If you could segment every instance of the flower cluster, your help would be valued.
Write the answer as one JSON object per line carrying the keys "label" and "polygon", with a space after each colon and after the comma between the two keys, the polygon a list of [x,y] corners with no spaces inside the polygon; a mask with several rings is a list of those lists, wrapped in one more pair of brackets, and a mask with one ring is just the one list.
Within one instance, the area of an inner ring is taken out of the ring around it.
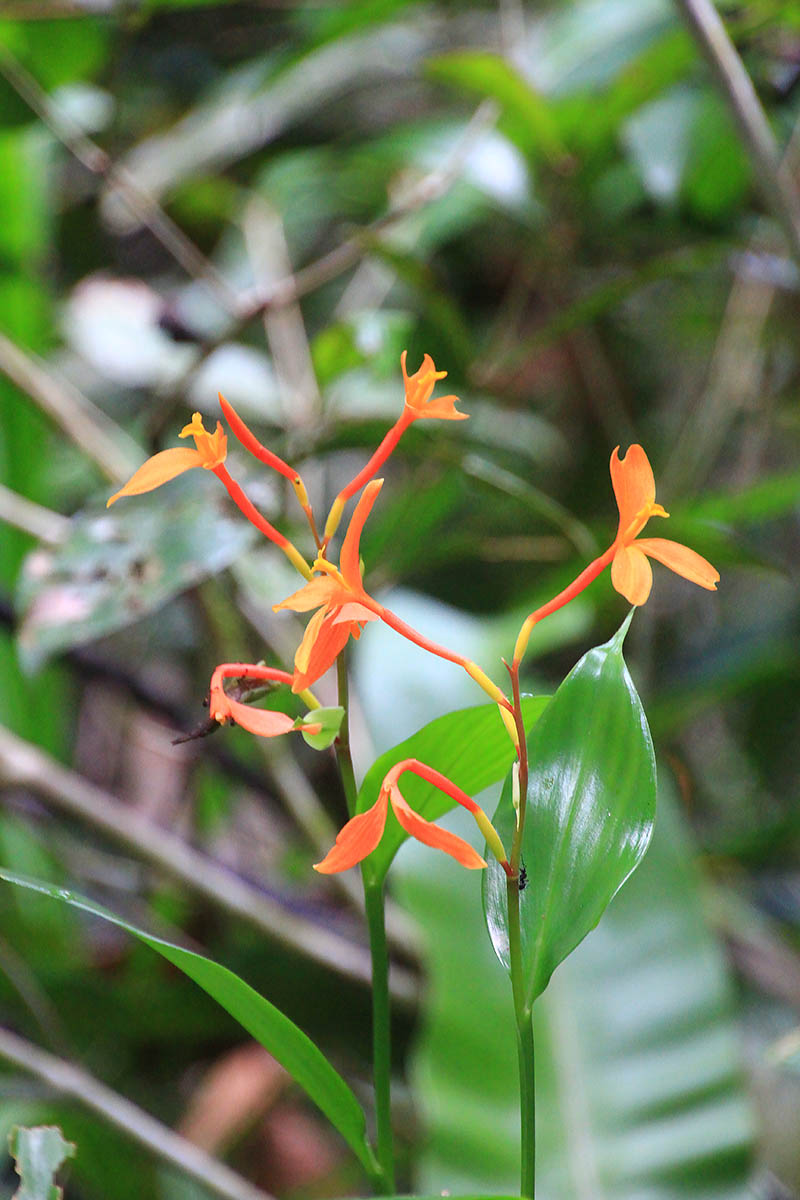
{"label": "flower cluster", "polygon": [[[216,667],[210,683],[209,704],[211,719],[221,725],[231,721],[258,736],[272,737],[298,730],[315,746],[329,745],[337,735],[342,709],[322,710],[309,688],[336,662],[351,637],[359,638],[366,624],[378,619],[422,649],[461,666],[495,703],[517,749],[523,736],[519,709],[477,664],[425,637],[372,597],[365,588],[360,551],[361,535],[384,482],[376,476],[408,427],[417,419],[465,420],[454,395],[433,397],[435,385],[446,376],[426,353],[419,369],[409,376],[404,351],[401,361],[405,398],[402,412],[362,470],[338,493],[331,506],[320,537],[307,490],[298,472],[262,444],[221,394],[221,410],[234,436],[257,460],[288,479],[308,524],[317,551],[311,565],[297,547],[259,512],[226,468],[227,439],[219,420],[213,433],[206,430],[198,412],[178,436],[194,440],[194,448],[176,447],[154,454],[108,502],[109,506],[122,497],[148,493],[192,468],[201,467],[217,476],[242,514],[285,554],[307,582],[274,609],[313,613],[296,653],[292,673],[260,664],[228,663]],[[669,516],[656,501],[654,476],[643,447],[633,444],[621,460],[616,447],[611,457],[611,478],[619,513],[617,534],[606,551],[586,567],[568,587],[525,619],[517,639],[511,669],[513,679],[535,624],[577,596],[610,564],[612,586],[633,605],[644,605],[652,586],[651,558],[702,587],[713,590],[720,578],[716,570],[694,550],[665,539],[640,536],[650,518]],[[376,848],[383,835],[390,812],[407,834],[448,854],[467,868],[485,867],[485,860],[460,838],[433,825],[410,807],[398,787],[401,773],[411,771],[472,813],[491,851],[508,873],[512,872],[501,841],[482,809],[448,778],[417,760],[407,758],[389,770],[372,807],[351,817],[316,870],[325,874],[343,871],[360,862]],[[253,706],[225,689],[224,682],[231,679],[247,681],[248,688],[288,685],[310,711],[301,717]],[[360,492],[335,564],[328,552],[348,502]]]}

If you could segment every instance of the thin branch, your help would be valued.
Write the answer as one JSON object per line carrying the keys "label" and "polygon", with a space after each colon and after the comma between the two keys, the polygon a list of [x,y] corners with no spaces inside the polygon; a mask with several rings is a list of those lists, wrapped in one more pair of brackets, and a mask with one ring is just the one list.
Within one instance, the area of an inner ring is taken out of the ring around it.
{"label": "thin branch", "polygon": [[71,527],[69,519],[56,512],[34,502],[0,483],[0,520],[30,535],[39,540],[54,546],[61,544],[67,537]]}
{"label": "thin branch", "polygon": [[[62,811],[83,820],[225,910],[246,920],[274,941],[354,981],[369,985],[371,974],[367,951],[332,929],[321,929],[314,921],[286,909],[272,897],[139,813],[129,808],[76,773],[65,768],[43,752],[0,726],[0,785],[26,787],[43,796]],[[394,993],[400,1003],[413,1003],[418,988],[411,974],[398,969],[393,975]]]}
{"label": "thin branch", "polygon": [[177,400],[184,395],[188,386],[206,360],[225,343],[238,340],[254,320],[295,304],[305,296],[337,278],[358,263],[364,255],[380,243],[381,237],[401,221],[444,196],[461,175],[470,152],[481,133],[489,129],[497,119],[498,107],[493,101],[483,101],[473,114],[457,144],[441,165],[420,178],[399,197],[385,214],[357,231],[329,252],[294,273],[267,285],[251,289],[239,297],[236,320],[217,336],[199,345],[197,356],[184,372],[162,392],[148,426],[148,437],[155,438],[161,433]]}
{"label": "thin branch", "polygon": [[708,64],[738,129],[744,149],[751,160],[756,184],[760,189],[765,202],[782,227],[793,256],[800,263],[800,198],[789,174],[782,169],[779,149],[750,77],[711,0],[675,0],[677,7]]}
{"label": "thin branch", "polygon": [[[760,256],[778,253],[775,228],[761,222],[739,260],[709,367],[708,377],[702,397],[690,401],[685,422],[662,475],[666,493],[682,495],[697,488],[710,473],[734,421],[757,393],[764,363],[763,335],[777,288],[777,280],[753,268]],[[787,143],[781,163],[781,172],[790,179],[800,166],[800,123],[798,119]]]}
{"label": "thin branch", "polygon": [[160,1158],[167,1162],[226,1200],[272,1200],[271,1196],[116,1092],[78,1066],[50,1054],[8,1030],[0,1026],[0,1057],[47,1083],[57,1094],[74,1098]]}
{"label": "thin branch", "polygon": [[69,382],[54,375],[35,357],[26,353],[0,331],[0,371],[38,404],[85,453],[111,481],[115,482],[128,476],[141,461],[142,451],[133,439]]}
{"label": "thin branch", "polygon": [[217,269],[176,224],[129,170],[115,163],[105,151],[86,135],[80,125],[54,103],[38,82],[6,47],[0,49],[0,73],[61,143],[92,174],[106,181],[118,194],[136,217],[153,235],[189,275],[206,283],[214,293],[217,300],[227,311],[236,312],[236,294]]}

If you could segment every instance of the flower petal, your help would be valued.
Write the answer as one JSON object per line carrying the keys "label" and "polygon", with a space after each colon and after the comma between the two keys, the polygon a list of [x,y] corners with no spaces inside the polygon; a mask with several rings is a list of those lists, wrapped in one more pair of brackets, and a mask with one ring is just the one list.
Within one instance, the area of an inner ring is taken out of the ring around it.
{"label": "flower petal", "polygon": [[458,411],[455,406],[459,399],[456,395],[449,395],[442,397],[437,397],[429,401],[417,414],[418,419],[435,418],[449,420],[463,420],[469,418],[469,414]]}
{"label": "flower petal", "polygon": [[615,554],[611,568],[611,576],[613,587],[633,605],[642,605],[647,601],[652,585],[652,569],[644,554],[638,547],[638,542],[631,546],[623,546]]}
{"label": "flower petal", "polygon": [[346,602],[337,609],[337,614],[333,619],[336,625],[345,621],[354,622],[367,622],[379,619],[378,615],[370,609],[357,602]]}
{"label": "flower petal", "polygon": [[299,693],[312,684],[331,667],[338,655],[346,644],[351,632],[351,623],[336,624],[334,619],[338,610],[331,612],[321,609],[311,618],[300,646],[295,656],[295,673],[292,688],[293,693]]}
{"label": "flower petal", "polygon": [[396,785],[391,788],[390,795],[393,811],[399,823],[408,834],[427,845],[441,850],[448,854],[463,866],[469,869],[483,868],[488,864],[466,841],[426,820],[413,810],[407,803]]}
{"label": "flower petal", "polygon": [[272,737],[281,735],[293,729],[295,725],[295,719],[287,714],[266,709],[260,709],[243,703],[227,697],[228,707],[230,711],[230,715],[241,727],[254,734],[265,737]]}
{"label": "flower petal", "polygon": [[340,569],[345,582],[350,589],[360,593],[363,589],[360,565],[360,538],[363,528],[383,484],[382,478],[371,481],[365,488],[354,510],[340,553]]}
{"label": "flower petal", "polygon": [[198,450],[183,447],[164,450],[151,457],[138,469],[127,483],[106,502],[108,508],[119,498],[126,495],[138,495],[151,491],[188,470],[203,465],[204,461]]}
{"label": "flower petal", "polygon": [[313,578],[300,589],[281,602],[273,606],[273,611],[278,611],[282,609],[290,609],[297,612],[305,612],[329,603],[342,592],[341,586],[330,576]]}
{"label": "flower petal", "polygon": [[643,508],[652,504],[655,499],[655,483],[652,469],[646,454],[641,445],[632,444],[621,461],[618,456],[619,446],[612,452],[610,463],[610,469],[613,487],[620,515],[619,532],[624,532]]}
{"label": "flower petal", "polygon": [[685,546],[667,539],[657,538],[643,538],[636,541],[635,546],[650,557],[654,558],[681,576],[694,583],[709,590],[715,590],[720,578],[719,573],[709,562],[696,552]]}
{"label": "flower petal", "polygon": [[382,836],[386,821],[388,802],[386,795],[382,790],[375,804],[367,811],[357,815],[347,822],[337,836],[335,845],[322,861],[314,865],[314,869],[321,873],[328,874],[344,871],[361,861],[376,848]]}

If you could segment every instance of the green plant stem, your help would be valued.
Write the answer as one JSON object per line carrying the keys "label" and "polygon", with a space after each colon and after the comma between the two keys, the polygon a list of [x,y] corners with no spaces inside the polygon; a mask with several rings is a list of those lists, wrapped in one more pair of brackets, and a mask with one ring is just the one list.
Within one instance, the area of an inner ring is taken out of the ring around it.
{"label": "green plant stem", "polygon": [[337,675],[338,703],[344,714],[335,746],[337,760],[347,805],[348,813],[351,818],[355,814],[358,790],[356,782],[350,746],[349,721],[349,694],[346,655],[344,651],[337,658]]}
{"label": "green plant stem", "polygon": [[391,1111],[391,1049],[389,988],[388,984],[389,966],[385,929],[383,888],[381,884],[369,879],[367,869],[362,867],[365,891],[365,903],[373,970],[372,1008],[373,1024],[373,1074],[375,1094],[377,1137],[377,1157],[382,1171],[386,1194],[394,1193],[394,1154]]}
{"label": "green plant stem", "polygon": [[526,1200],[533,1200],[535,1193],[535,1075],[534,1043],[531,1005],[526,1002],[522,957],[519,890],[519,877],[514,877],[507,882],[509,950],[510,972],[515,1012],[520,1089],[521,1161],[520,1196]]}
{"label": "green plant stem", "polygon": [[509,964],[515,1014],[520,1088],[521,1166],[520,1195],[524,1198],[533,1198],[535,1194],[535,1068],[532,1009],[527,1000],[523,966],[520,912],[520,872],[522,843],[526,813],[528,778],[527,736],[522,711],[519,677],[519,662],[515,661],[508,669],[511,678],[515,721],[518,739],[519,807],[510,860],[513,874],[507,881],[508,930],[509,938]]}
{"label": "green plant stem", "polygon": [[[391,1114],[391,1048],[389,974],[389,960],[386,937],[383,886],[372,878],[368,868],[361,864],[372,968],[373,1073],[375,1096],[377,1136],[377,1156],[380,1172],[373,1180],[376,1190],[388,1195],[394,1193],[394,1157]],[[350,747],[348,703],[349,694],[346,657],[343,651],[337,660],[338,703],[345,712],[335,744],[338,764],[350,816],[355,815],[358,792]]]}

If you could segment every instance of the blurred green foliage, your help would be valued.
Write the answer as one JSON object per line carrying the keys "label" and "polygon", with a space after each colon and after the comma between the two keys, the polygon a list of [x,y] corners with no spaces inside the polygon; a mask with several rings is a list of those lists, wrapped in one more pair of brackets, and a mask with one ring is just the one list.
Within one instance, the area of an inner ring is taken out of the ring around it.
{"label": "blurred green foliage", "polygon": [[[432,353],[471,421],[417,426],[400,445],[362,543],[371,589],[397,595],[397,609],[496,674],[524,615],[562,588],[615,533],[607,459],[616,444],[644,443],[671,519],[663,531],[711,558],[723,575],[714,597],[660,570],[625,651],[650,721],[663,777],[669,763],[688,832],[676,832],[670,810],[641,871],[544,995],[541,1080],[545,1186],[554,1196],[586,1194],[559,1174],[568,1142],[547,1100],[559,1094],[589,1148],[571,1161],[598,1165],[609,1195],[742,1195],[752,1136],[746,1094],[759,1106],[761,1182],[800,1189],[798,1073],[770,1050],[800,1023],[798,532],[798,268],[757,195],[749,161],[704,65],[669,0],[549,0],[542,4],[353,2],[336,5],[113,0],[104,6],[36,0],[3,5],[0,28],[0,334],[43,366],[66,400],[60,416],[12,368],[0,342],[0,478],[7,489],[72,520],[71,532],[44,540],[5,493],[0,504],[0,719],[16,733],[253,879],[289,910],[359,939],[359,917],[308,869],[325,837],[286,772],[300,766],[334,828],[345,813],[331,762],[302,746],[267,746],[229,729],[173,752],[169,738],[203,721],[202,699],[219,660],[289,663],[302,628],[270,612],[297,584],[270,548],[255,547],[207,472],[104,514],[105,498],[119,484],[98,446],[75,434],[78,408],[103,432],[120,425],[147,453],[170,445],[193,409],[214,420],[220,388],[270,447],[304,470],[318,514],[366,459],[402,404],[398,355]],[[86,1067],[172,1125],[191,1111],[206,1070],[226,1058],[240,1036],[209,1000],[143,947],[33,895],[2,896],[0,1021]],[[512,1187],[514,1091],[501,1071],[501,972],[460,908],[465,887],[427,851],[402,888],[424,930],[433,990],[396,1014],[395,1072],[408,1080],[419,1127],[398,1116],[406,1150],[404,1186]],[[57,811],[32,783],[4,786],[0,860],[7,868],[78,888],[149,929],[199,947],[246,978],[323,1046],[360,1095],[369,1055],[368,996],[163,878],[156,869]],[[200,1196],[100,1121],[11,1069],[0,1079],[0,1127],[55,1121],[80,1148],[69,1178],[75,1198]],[[269,1191],[291,1195],[352,1194],[364,1186],[357,1167],[289,1093],[213,1146]],[[354,724],[360,768],[431,719],[480,700],[454,667],[388,650],[370,625],[357,647],[365,710]],[[783,150],[791,154],[798,113],[797,8],[783,0],[719,5]],[[526,690],[550,693],[583,652],[620,625],[622,602],[603,576],[574,610],[536,630]],[[290,495],[259,475],[231,440],[230,467],[268,517],[311,552]],[[316,1181],[278,1159],[273,1139],[302,1118],[305,1143],[321,1153]],[[260,313],[252,303],[298,271],[301,299]],[[480,1068],[453,1084],[447,1061],[459,1032]],[[481,1045],[464,1022],[464,979],[488,1015]],[[91,170],[77,158],[81,133],[110,157]],[[395,910],[406,965],[419,952]],[[443,1126],[462,1112],[466,1148]]]}

